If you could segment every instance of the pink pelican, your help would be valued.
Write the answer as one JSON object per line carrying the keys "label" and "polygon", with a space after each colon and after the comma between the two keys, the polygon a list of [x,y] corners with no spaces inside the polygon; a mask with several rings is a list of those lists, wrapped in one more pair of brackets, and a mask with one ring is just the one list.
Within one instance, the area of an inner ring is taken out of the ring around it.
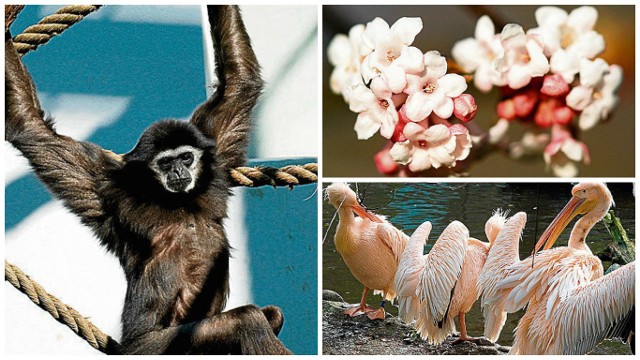
{"label": "pink pelican", "polygon": [[[509,251],[502,254],[503,268],[485,271],[480,275],[494,276],[493,287],[488,286],[486,303],[492,311],[514,312],[527,306],[527,311],[517,326],[511,354],[586,354],[605,338],[621,336],[628,336],[633,319],[635,295],[635,261],[604,276],[602,263],[591,251],[584,240],[593,226],[604,217],[613,202],[611,194],[603,183],[581,183],[572,189],[572,198],[544,232],[534,248],[534,252],[544,249],[533,257],[520,261],[517,255],[517,237],[506,236],[507,242],[516,242],[516,252]],[[583,215],[575,224],[566,247],[551,248],[571,220],[579,214]],[[517,222],[521,232],[526,217]],[[495,243],[502,239],[500,234]],[[509,220],[503,230],[507,229]]]}
{"label": "pink pelican", "polygon": [[[364,313],[371,319],[385,319],[384,306],[387,300],[392,301],[396,295],[393,281],[398,265],[398,261],[408,241],[408,236],[388,222],[384,217],[373,214],[360,205],[353,190],[345,183],[334,183],[326,188],[326,193],[331,204],[338,210],[339,220],[334,239],[336,249],[341,255],[348,268],[357,280],[364,285],[364,289],[360,304],[343,311],[351,317]],[[366,305],[366,298],[371,288],[382,293],[383,299],[380,307],[376,310]],[[355,212],[359,217],[354,216]]]}
{"label": "pink pelican", "polygon": [[485,232],[490,242],[486,243],[469,237],[469,231],[463,224],[457,221],[452,222],[443,232],[427,255],[423,255],[423,248],[432,227],[429,222],[423,223],[413,234],[401,258],[395,281],[398,294],[399,314],[404,322],[409,323],[416,319],[416,328],[421,337],[431,343],[438,344],[444,341],[447,336],[455,332],[455,323],[454,318],[458,317],[461,332],[459,337],[455,342],[474,339],[467,336],[465,316],[479,296],[479,290],[476,283],[492,243],[506,219],[500,212],[496,212],[485,225]]}

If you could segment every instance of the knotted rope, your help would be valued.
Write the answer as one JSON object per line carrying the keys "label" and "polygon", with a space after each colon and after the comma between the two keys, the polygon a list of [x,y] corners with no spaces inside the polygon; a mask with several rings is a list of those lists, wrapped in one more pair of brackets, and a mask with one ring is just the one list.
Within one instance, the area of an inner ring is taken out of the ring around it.
{"label": "knotted rope", "polygon": [[88,342],[91,346],[100,351],[107,354],[115,354],[119,352],[119,344],[112,338],[103,332],[75,310],[62,302],[54,296],[46,292],[43,287],[33,280],[20,269],[16,266],[11,264],[5,260],[5,280],[9,282],[16,288],[26,294],[30,300],[53,316],[57,320],[61,323],[68,326],[72,330],[79,336]]}
{"label": "knotted rope", "polygon": [[273,186],[289,186],[290,188],[296,185],[302,185],[317,182],[317,177],[318,167],[316,163],[310,163],[303,165],[291,165],[280,168],[269,167],[261,166],[252,168],[250,167],[240,167],[231,170],[231,176],[234,182],[232,186],[241,186],[254,187],[266,185]]}
{"label": "knotted rope", "polygon": [[39,46],[46,43],[54,37],[80,21],[86,16],[99,9],[102,5],[70,5],[62,7],[53,14],[45,17],[36,24],[29,27],[20,34],[14,37],[13,42],[18,53],[22,56],[28,52],[34,50]]}

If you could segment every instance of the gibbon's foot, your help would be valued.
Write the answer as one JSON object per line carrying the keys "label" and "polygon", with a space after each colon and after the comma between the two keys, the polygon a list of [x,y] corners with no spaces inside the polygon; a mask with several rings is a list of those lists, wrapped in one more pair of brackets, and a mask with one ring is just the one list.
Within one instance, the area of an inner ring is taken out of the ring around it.
{"label": "gibbon's foot", "polygon": [[380,308],[376,310],[373,310],[366,312],[367,317],[371,320],[380,319],[380,320],[384,320],[386,315],[384,308]]}
{"label": "gibbon's foot", "polygon": [[280,309],[275,306],[270,305],[261,308],[261,309],[272,328],[275,335],[278,336],[282,328],[284,321],[284,317]]}
{"label": "gibbon's foot", "polygon": [[349,315],[350,317],[354,317],[360,315],[370,312],[375,310],[373,308],[367,305],[363,306],[362,305],[358,305],[347,309],[343,311],[343,313]]}

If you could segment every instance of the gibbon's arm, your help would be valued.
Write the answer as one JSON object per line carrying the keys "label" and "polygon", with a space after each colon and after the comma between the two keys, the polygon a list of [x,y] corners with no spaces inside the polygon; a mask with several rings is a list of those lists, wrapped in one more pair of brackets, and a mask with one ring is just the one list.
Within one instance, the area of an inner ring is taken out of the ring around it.
{"label": "gibbon's arm", "polygon": [[259,65],[251,46],[249,37],[245,29],[238,6],[208,6],[207,8],[216,57],[216,74],[220,82],[216,93],[196,109],[190,121],[204,133],[216,141],[216,158],[219,165],[226,168],[233,168],[244,165],[246,161],[246,150],[251,123],[251,114],[263,87]]}
{"label": "gibbon's arm", "polygon": [[98,189],[101,183],[106,180],[107,170],[119,166],[119,162],[110,156],[103,150],[94,144],[76,141],[69,137],[60,135],[55,132],[50,122],[44,119],[44,113],[40,107],[33,82],[14,47],[9,32],[5,33],[5,139],[13,144],[28,160],[37,175],[57,197],[63,200],[66,206],[81,218],[84,223],[92,227],[99,233],[105,215]]}

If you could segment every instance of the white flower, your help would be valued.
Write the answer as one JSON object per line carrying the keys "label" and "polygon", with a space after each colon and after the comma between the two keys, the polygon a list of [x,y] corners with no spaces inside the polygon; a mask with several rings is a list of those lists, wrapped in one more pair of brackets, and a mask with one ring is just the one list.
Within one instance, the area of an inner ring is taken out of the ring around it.
{"label": "white flower", "polygon": [[510,123],[507,119],[501,118],[488,130],[488,141],[492,144],[496,144],[500,142],[506,135],[509,128]]}
{"label": "white flower", "polygon": [[362,76],[366,84],[375,77],[383,75],[392,91],[396,93],[401,92],[406,82],[404,75],[405,70],[418,72],[422,70],[421,51],[414,47],[409,46],[422,29],[422,20],[418,18],[411,18],[403,17],[390,27],[383,19],[377,18],[368,23],[362,35],[364,53],[368,49],[372,50],[364,59],[362,69]]}
{"label": "white flower", "polygon": [[573,88],[566,98],[567,105],[576,110],[581,111],[579,119],[579,127],[583,130],[587,130],[593,127],[600,121],[606,119],[616,106],[618,102],[617,90],[622,82],[622,68],[617,65],[609,65],[603,60],[599,58],[592,61],[584,59],[581,61],[580,74],[580,85]]}
{"label": "white flower", "polygon": [[569,14],[557,7],[545,6],[536,10],[536,18],[540,28],[531,29],[529,33],[537,33],[543,37],[545,54],[550,57],[550,67],[552,72],[561,75],[568,83],[572,82],[579,69],[581,59],[592,59],[604,50],[605,46],[603,37],[593,30],[598,14],[594,7],[584,6],[575,9]]}
{"label": "white flower", "polygon": [[[456,140],[456,147],[452,153],[456,161],[466,159],[470,153],[472,146],[471,136],[468,129],[464,125],[460,124],[455,124],[451,126],[450,125],[449,130]],[[450,166],[455,166],[455,161],[454,163]]]}
{"label": "white flower", "polygon": [[549,63],[543,52],[543,45],[540,37],[535,34],[525,34],[521,26],[514,24],[507,24],[503,29],[500,37],[504,50],[504,55],[496,60],[496,68],[502,75],[511,89],[518,89],[528,85],[532,77],[537,77],[542,76],[549,71]]}
{"label": "white flower", "polygon": [[467,86],[465,79],[461,76],[456,74],[446,74],[447,68],[446,59],[436,51],[430,51],[424,55],[424,61],[425,67],[422,76],[412,75],[407,75],[407,86],[405,91],[409,96],[406,101],[405,106],[406,113],[408,118],[413,121],[418,122],[423,120],[433,112],[440,117],[445,119],[452,116],[454,108],[454,104],[452,99],[461,95],[466,90]]}
{"label": "white flower", "polygon": [[414,147],[409,140],[402,142],[398,142],[394,143],[389,153],[395,162],[402,165],[406,165],[411,162],[412,158],[413,150]]}
{"label": "white flower", "polygon": [[[374,66],[376,75],[368,79],[363,76],[366,82],[370,81],[376,82],[375,87],[372,83],[371,89],[379,96],[382,96],[380,91],[384,93],[391,92],[396,94],[400,93],[405,89],[407,82],[407,73],[418,73],[423,70],[424,64],[422,60],[423,56],[422,52],[418,49],[414,47],[405,47],[401,52],[400,56],[384,67],[377,67],[382,65],[380,64]],[[367,60],[372,60],[368,56],[363,65],[363,74],[366,69],[371,68]]]}
{"label": "white flower", "polygon": [[493,86],[503,86],[506,82],[502,79],[501,74],[496,71],[494,61],[497,57],[502,57],[503,51],[499,36],[495,34],[495,29],[494,25],[489,17],[485,15],[478,20],[475,30],[475,37],[462,40],[456,43],[452,49],[452,55],[456,62],[466,71],[470,73],[474,73],[474,84],[481,92],[489,92]]}
{"label": "white flower", "polygon": [[593,95],[593,102],[580,113],[579,125],[582,130],[586,130],[591,128],[601,120],[607,119],[610,114],[616,106],[619,99],[617,95],[617,91],[622,81],[623,72],[621,67],[616,65],[611,65],[608,73],[604,75],[603,81],[599,85],[595,87]]}
{"label": "white flower", "polygon": [[392,136],[396,125],[398,122],[398,115],[392,98],[379,98],[368,88],[364,84],[360,83],[351,87],[350,94],[350,110],[359,114],[355,124],[354,129],[357,133],[358,139],[368,139],[372,136],[379,130],[382,136],[388,139]]}
{"label": "white flower", "polygon": [[361,48],[363,47],[362,36],[365,29],[364,25],[360,24],[354,26],[350,29],[348,38],[345,34],[339,34],[334,37],[328,47],[327,51],[329,62],[335,67],[330,78],[330,86],[333,92],[337,94],[342,93],[345,101],[349,103],[348,93],[344,93],[344,89],[356,83],[361,82],[361,77],[360,73],[361,65]]}
{"label": "white flower", "polygon": [[426,121],[421,123],[410,123],[405,126],[404,133],[408,140],[404,142],[395,143],[391,149],[390,154],[395,161],[403,165],[408,165],[409,170],[413,172],[418,172],[443,166],[451,167],[455,166],[457,160],[464,160],[468,156],[471,146],[471,139],[468,130],[463,125],[459,124],[449,127],[443,124],[434,125],[425,129]]}
{"label": "white flower", "polygon": [[567,177],[575,177],[578,173],[577,163],[582,162],[586,164],[590,162],[589,152],[587,146],[583,143],[574,139],[569,131],[558,125],[554,125],[552,132],[552,142],[544,149],[544,159],[547,165],[556,176]]}
{"label": "white flower", "polygon": [[538,155],[542,153],[548,143],[550,138],[549,134],[545,133],[536,134],[532,132],[527,131],[523,135],[520,141],[513,142],[509,146],[509,155],[513,158],[517,159],[525,156]]}

